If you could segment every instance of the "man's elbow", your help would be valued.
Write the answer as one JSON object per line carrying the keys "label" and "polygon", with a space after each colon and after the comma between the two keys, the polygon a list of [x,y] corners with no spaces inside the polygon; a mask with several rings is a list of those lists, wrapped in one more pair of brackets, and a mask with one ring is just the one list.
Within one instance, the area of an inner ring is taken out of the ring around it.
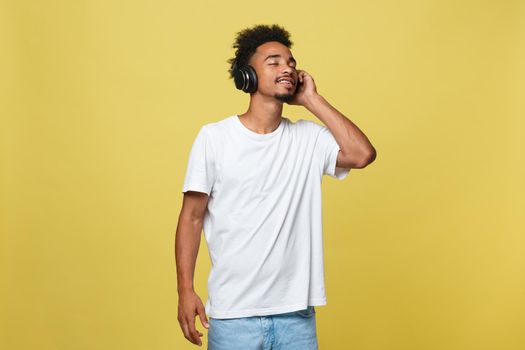
{"label": "man's elbow", "polygon": [[364,168],[374,161],[376,159],[377,153],[375,149],[375,148],[372,147],[372,150],[365,155],[367,156],[363,156],[362,159],[357,167],[358,168]]}

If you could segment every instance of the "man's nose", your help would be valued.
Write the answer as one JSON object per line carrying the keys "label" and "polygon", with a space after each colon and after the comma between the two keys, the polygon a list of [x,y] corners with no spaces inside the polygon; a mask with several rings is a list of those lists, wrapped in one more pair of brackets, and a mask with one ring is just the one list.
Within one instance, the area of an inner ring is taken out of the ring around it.
{"label": "man's nose", "polygon": [[295,73],[295,69],[293,67],[287,66],[286,66],[283,71],[284,74],[285,72],[289,74],[289,75],[293,75]]}

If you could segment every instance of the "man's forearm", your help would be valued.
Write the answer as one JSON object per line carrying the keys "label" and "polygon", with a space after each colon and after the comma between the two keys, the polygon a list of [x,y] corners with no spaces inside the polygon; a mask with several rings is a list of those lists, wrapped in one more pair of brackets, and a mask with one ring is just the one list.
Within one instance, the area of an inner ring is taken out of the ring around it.
{"label": "man's forearm", "polygon": [[329,103],[322,95],[317,94],[309,99],[305,107],[324,123],[331,132],[339,145],[342,153],[348,158],[352,158],[354,163],[359,164],[372,161],[375,157],[376,150],[369,141],[365,134],[350,120]]}
{"label": "man's forearm", "polygon": [[180,215],[176,234],[175,245],[175,252],[177,275],[177,288],[179,293],[184,290],[193,290],[194,272],[200,243],[202,227],[202,220],[192,218],[188,216]]}

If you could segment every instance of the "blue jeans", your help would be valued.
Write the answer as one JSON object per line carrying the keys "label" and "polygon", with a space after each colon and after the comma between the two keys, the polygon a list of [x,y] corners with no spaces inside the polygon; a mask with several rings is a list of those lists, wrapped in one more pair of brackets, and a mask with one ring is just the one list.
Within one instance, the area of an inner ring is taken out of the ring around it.
{"label": "blue jeans", "polygon": [[285,313],[263,316],[256,316],[226,319],[213,318],[209,318],[208,339],[208,350],[318,350],[318,345],[316,329],[315,306],[308,306],[307,309]]}

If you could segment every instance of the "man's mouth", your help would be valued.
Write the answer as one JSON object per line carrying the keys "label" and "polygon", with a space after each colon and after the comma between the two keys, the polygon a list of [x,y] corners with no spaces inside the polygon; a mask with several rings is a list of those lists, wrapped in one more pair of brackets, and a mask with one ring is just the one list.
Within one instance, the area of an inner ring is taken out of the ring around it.
{"label": "man's mouth", "polygon": [[293,86],[295,85],[292,79],[290,78],[281,78],[277,80],[278,85],[279,84],[282,84],[288,86]]}
{"label": "man's mouth", "polygon": [[277,83],[289,86],[293,86],[293,84],[288,81],[281,81]]}

